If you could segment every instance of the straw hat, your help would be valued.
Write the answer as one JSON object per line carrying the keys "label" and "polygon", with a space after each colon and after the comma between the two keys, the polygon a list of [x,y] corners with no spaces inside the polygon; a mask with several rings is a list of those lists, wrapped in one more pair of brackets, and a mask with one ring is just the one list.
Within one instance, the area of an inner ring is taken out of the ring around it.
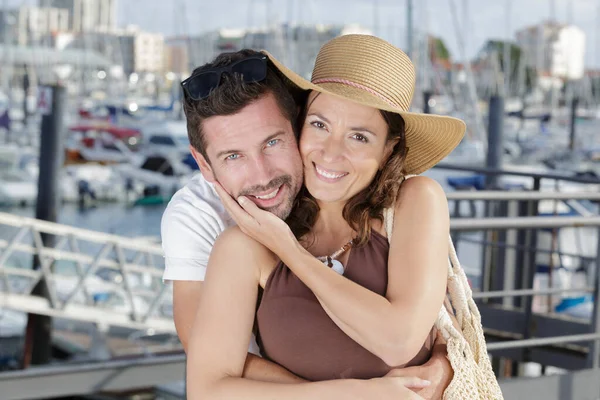
{"label": "straw hat", "polygon": [[404,119],[406,127],[406,145],[409,149],[405,163],[405,174],[419,174],[432,167],[450,153],[462,140],[466,127],[462,120],[450,117],[408,112],[415,88],[415,71],[412,62],[404,52],[387,42],[374,36],[353,34],[337,37],[326,43],[320,50],[316,60],[312,76],[312,83],[289,69],[267,52],[263,51],[278,70],[294,84],[304,90],[313,90],[347,99],[368,106],[400,114]]}

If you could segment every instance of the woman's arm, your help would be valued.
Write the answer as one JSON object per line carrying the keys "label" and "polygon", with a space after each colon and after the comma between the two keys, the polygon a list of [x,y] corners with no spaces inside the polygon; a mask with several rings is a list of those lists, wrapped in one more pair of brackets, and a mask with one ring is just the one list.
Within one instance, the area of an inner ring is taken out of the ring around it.
{"label": "woman's arm", "polygon": [[405,386],[411,384],[416,387],[424,385],[419,380],[390,377],[366,381],[344,380],[310,383],[285,384],[255,381],[242,378],[252,326],[254,319],[261,265],[274,262],[273,256],[264,247],[240,232],[236,227],[225,232],[218,238],[210,258],[203,295],[189,340],[187,371],[187,390],[189,399],[255,399],[259,400],[278,399],[320,399],[343,398],[347,399],[394,398],[415,398]]}
{"label": "woman's arm", "polygon": [[386,297],[382,297],[328,269],[321,268],[306,251],[303,257],[287,257],[283,260],[313,291],[328,314],[336,324],[357,342],[378,356],[389,365],[403,365],[417,355],[440,312],[446,292],[448,253],[449,216],[445,194],[437,182],[425,177],[416,177],[404,182],[395,210],[394,226],[388,261],[388,283]]}
{"label": "woman's arm", "polygon": [[240,214],[231,198],[224,202],[240,226],[279,255],[286,264],[314,293],[329,316],[341,329],[358,343],[390,365],[402,365],[411,360],[420,350],[438,315],[446,292],[448,253],[449,216],[445,194],[437,182],[425,177],[416,177],[404,182],[395,210],[395,220],[388,264],[388,284],[386,297],[382,297],[326,268],[300,245],[280,223],[255,207],[250,201],[240,201],[247,213]]}

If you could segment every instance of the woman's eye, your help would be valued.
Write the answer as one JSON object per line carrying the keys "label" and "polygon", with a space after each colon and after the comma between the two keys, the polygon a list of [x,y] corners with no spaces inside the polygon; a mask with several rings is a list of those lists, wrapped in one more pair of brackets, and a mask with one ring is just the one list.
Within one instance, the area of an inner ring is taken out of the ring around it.
{"label": "woman's eye", "polygon": [[360,141],[361,142],[367,143],[368,141],[368,140],[364,135],[360,134],[354,134],[352,137],[356,140]]}
{"label": "woman's eye", "polygon": [[320,121],[315,121],[310,124],[312,125],[319,129],[324,129],[325,127],[324,123],[323,123]]}

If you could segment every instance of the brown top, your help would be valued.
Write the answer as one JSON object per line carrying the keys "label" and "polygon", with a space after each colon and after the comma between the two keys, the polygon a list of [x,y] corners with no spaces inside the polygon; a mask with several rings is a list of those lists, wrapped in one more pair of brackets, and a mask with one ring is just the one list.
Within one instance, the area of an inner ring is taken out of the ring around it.
{"label": "brown top", "polygon": [[[264,289],[257,312],[257,336],[263,355],[300,377],[313,381],[337,379],[366,379],[383,376],[392,369],[378,357],[361,346],[342,331],[328,316],[311,290],[284,265],[281,261],[270,274]],[[385,296],[388,280],[387,270],[389,247],[387,238],[372,230],[371,240],[364,246],[351,249],[344,274],[346,278],[380,295]],[[429,359],[434,337],[433,329],[418,355],[404,366],[411,366],[423,364]]]}

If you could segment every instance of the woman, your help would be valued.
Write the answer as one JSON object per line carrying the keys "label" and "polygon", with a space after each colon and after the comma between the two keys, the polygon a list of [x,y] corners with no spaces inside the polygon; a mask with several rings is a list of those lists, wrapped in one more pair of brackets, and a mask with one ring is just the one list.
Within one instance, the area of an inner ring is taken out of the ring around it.
{"label": "woman", "polygon": [[[300,150],[305,169],[305,192],[300,195],[288,225],[269,213],[260,210],[246,197],[237,199],[243,209],[220,188],[221,199],[240,226],[219,236],[211,256],[200,310],[202,323],[194,327],[189,349],[188,390],[189,398],[303,398],[319,396],[325,398],[398,398],[400,381],[383,377],[395,367],[417,365],[429,358],[434,326],[446,292],[449,221],[446,197],[437,182],[421,176],[403,182],[406,175],[422,173],[446,156],[463,139],[464,122],[451,118],[408,113],[415,82],[413,65],[405,54],[388,43],[372,36],[350,35],[334,39],[320,49],[311,84],[269,57],[282,74],[302,89],[311,90],[301,127]],[[318,383],[283,385],[240,379],[260,289],[264,289],[257,310],[258,336],[266,356],[297,375]],[[352,379],[356,384],[351,392],[342,393],[335,379]],[[392,209],[394,217],[385,221],[384,213]],[[231,276],[238,277],[232,287]],[[325,255],[325,265],[319,258]]]}

